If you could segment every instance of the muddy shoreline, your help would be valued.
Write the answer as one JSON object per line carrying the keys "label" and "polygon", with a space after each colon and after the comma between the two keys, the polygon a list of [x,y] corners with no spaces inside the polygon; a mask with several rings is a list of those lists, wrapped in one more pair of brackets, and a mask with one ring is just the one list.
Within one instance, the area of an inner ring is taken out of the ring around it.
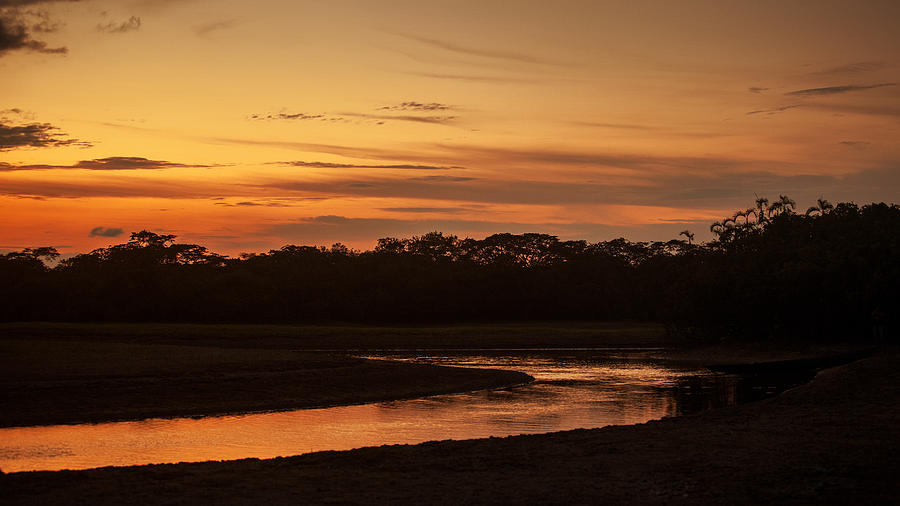
{"label": "muddy shoreline", "polygon": [[222,349],[210,347],[6,339],[0,342],[0,427],[94,423],[155,418],[193,417],[267,411],[281,411],[386,401],[519,385],[534,380],[529,375],[512,371],[447,367],[355,358],[344,355],[245,349]]}
{"label": "muddy shoreline", "polygon": [[873,356],[820,372],[811,382],[767,401],[643,424],[525,436],[365,448],[344,452],[326,452],[276,459],[141,466],[74,471],[14,473],[2,477],[10,504],[110,504],[128,501],[155,504],[201,503],[248,504],[266,501],[357,504],[377,502],[471,503],[545,503],[750,504],[770,501],[799,504],[846,503],[892,503],[899,497],[900,457],[894,449],[900,440],[900,351],[884,349]]}

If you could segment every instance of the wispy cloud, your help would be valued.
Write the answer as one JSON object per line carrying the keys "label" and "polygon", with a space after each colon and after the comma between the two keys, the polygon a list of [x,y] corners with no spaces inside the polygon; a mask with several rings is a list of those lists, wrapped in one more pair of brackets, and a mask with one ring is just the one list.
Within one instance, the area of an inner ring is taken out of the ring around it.
{"label": "wispy cloud", "polygon": [[139,30],[141,26],[141,17],[131,16],[128,20],[121,22],[110,22],[103,24],[98,24],[95,30],[106,33],[124,33]]}
{"label": "wispy cloud", "polygon": [[283,202],[275,201],[241,201],[236,203],[220,202],[216,202],[214,205],[229,207],[292,207],[292,206]]}
{"label": "wispy cloud", "polygon": [[[250,146],[264,146],[308,152],[332,154],[356,158],[380,160],[397,160],[424,161],[430,162],[435,158],[411,150],[409,151],[394,150],[382,148],[301,142],[295,141],[266,140],[226,137],[198,137],[197,140],[217,144],[230,144]],[[110,125],[125,128],[134,128],[120,125]]]}
{"label": "wispy cloud", "polygon": [[[280,112],[278,113],[265,113],[251,114],[247,119],[261,121],[313,121],[344,122],[349,121],[347,117],[371,120],[379,124],[389,121],[400,121],[433,124],[446,124],[458,120],[457,116],[444,115],[440,116],[427,116],[411,114],[379,114],[363,112],[339,112],[334,114],[318,113],[300,113]],[[390,110],[430,111],[441,109],[413,109],[398,109]],[[377,110],[383,110],[388,108],[380,108]]]}
{"label": "wispy cloud", "polygon": [[656,240],[667,237],[676,238],[686,223],[709,223],[705,220],[685,220],[639,226],[624,226],[585,222],[555,223],[551,222],[529,223],[513,221],[486,220],[367,218],[332,215],[322,215],[295,219],[263,228],[260,232],[265,235],[275,236],[293,244],[328,244],[339,241],[360,243],[367,240],[373,245],[378,238],[389,237],[408,237],[422,235],[432,231],[439,231],[464,237],[483,237],[498,233],[510,233],[519,234],[533,232],[555,235],[564,240],[574,239],[606,240],[618,237],[627,237],[631,240]]}
{"label": "wispy cloud", "polygon": [[376,110],[399,111],[439,111],[450,110],[453,108],[448,105],[434,102],[430,103],[424,103],[412,101],[399,103],[401,104],[380,107]]}
{"label": "wispy cloud", "polygon": [[748,90],[752,93],[760,94],[761,93],[769,90],[769,88],[763,87],[749,87]]}
{"label": "wispy cloud", "polygon": [[382,121],[400,121],[421,123],[434,124],[448,124],[459,118],[456,116],[426,116],[404,115],[388,115],[348,112],[340,112],[340,116],[346,116],[363,118]]}
{"label": "wispy cloud", "polygon": [[58,128],[46,123],[34,123],[16,126],[8,124],[0,123],[0,151],[31,147],[43,148],[50,147],[76,146],[85,147],[92,146],[89,142],[68,138],[65,133],[60,133]]}
{"label": "wispy cloud", "polygon": [[788,110],[796,108],[801,106],[798,104],[793,104],[795,105],[790,105],[772,108],[767,109],[763,109],[751,111],[746,113],[746,115],[750,115],[763,114],[771,115],[781,113]]}
{"label": "wispy cloud", "polygon": [[252,120],[277,120],[300,121],[313,120],[328,119],[325,114],[290,113],[281,112],[283,113],[274,113],[252,114],[248,118]]}
{"label": "wispy cloud", "polygon": [[455,214],[472,210],[471,208],[465,207],[388,207],[384,208],[378,208],[383,211],[402,213],[440,213]]}
{"label": "wispy cloud", "polygon": [[314,168],[356,168],[379,169],[423,170],[440,170],[459,169],[464,168],[457,166],[444,166],[424,165],[402,164],[386,164],[382,165],[376,164],[348,164],[325,162],[288,161],[286,162],[272,162],[275,164]]}
{"label": "wispy cloud", "polygon": [[849,104],[837,104],[816,102],[816,103],[804,104],[804,107],[828,111],[837,114],[855,114],[877,116],[884,116],[892,118],[900,118],[900,107],[893,107],[881,105]]}
{"label": "wispy cloud", "polygon": [[213,167],[209,165],[184,164],[180,163],[148,159],[141,157],[109,157],[105,158],[80,161],[72,165],[50,165],[44,164],[16,165],[0,162],[0,171],[48,170],[59,169],[78,169],[111,171],[126,170],[153,170],[179,168],[198,168]]}
{"label": "wispy cloud", "polygon": [[878,83],[880,84],[866,85],[847,85],[816,88],[806,89],[785,93],[788,96],[810,96],[831,95],[856,91],[860,91],[884,87],[894,86],[898,83]]}
{"label": "wispy cloud", "polygon": [[604,122],[582,121],[575,121],[571,124],[590,127],[613,129],[638,130],[659,130],[659,128],[653,126],[637,124],[614,123]]}
{"label": "wispy cloud", "polygon": [[473,181],[477,179],[473,177],[459,176],[430,175],[426,176],[407,178],[411,181],[438,182],[464,182]]}
{"label": "wispy cloud", "polygon": [[502,76],[492,76],[465,74],[433,73],[434,72],[406,72],[406,74],[422,77],[438,79],[454,80],[494,84],[507,84],[511,83],[526,84],[533,84],[539,82],[539,79]]}
{"label": "wispy cloud", "polygon": [[15,7],[20,7],[36,5],[41,4],[69,2],[78,2],[82,0],[0,0],[0,8]]}
{"label": "wispy cloud", "polygon": [[193,28],[195,34],[199,36],[204,36],[214,32],[233,28],[239,24],[239,19],[228,19],[226,20],[210,22],[198,25]]}
{"label": "wispy cloud", "polygon": [[819,71],[811,73],[811,75],[823,75],[827,76],[840,75],[854,75],[881,70],[887,66],[885,62],[870,62],[859,62],[842,65],[829,68]]}
{"label": "wispy cloud", "polygon": [[866,148],[870,146],[871,142],[866,141],[844,140],[838,143],[842,145],[851,148],[861,150]]}
{"label": "wispy cloud", "polygon": [[558,62],[544,59],[528,54],[511,51],[499,50],[488,48],[468,46],[448,41],[406,33],[390,32],[394,35],[414,41],[436,48],[460,54],[479,57],[510,61],[520,63],[547,65],[562,65]]}
{"label": "wispy cloud", "polygon": [[177,6],[197,1],[198,0],[138,0],[133,2],[134,7],[156,9],[164,9],[170,6]]}

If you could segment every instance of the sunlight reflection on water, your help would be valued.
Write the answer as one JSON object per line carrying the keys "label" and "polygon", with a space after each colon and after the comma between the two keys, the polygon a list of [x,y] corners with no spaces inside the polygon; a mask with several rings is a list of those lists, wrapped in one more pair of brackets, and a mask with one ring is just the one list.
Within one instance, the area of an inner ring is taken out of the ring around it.
{"label": "sunlight reflection on water", "polygon": [[[503,390],[482,391],[363,405],[203,418],[157,419],[130,422],[0,429],[0,468],[4,471],[80,469],[104,466],[285,456],[324,450],[340,450],[384,444],[412,444],[431,440],[462,439],[641,423],[654,419],[736,403],[742,395],[738,376],[715,374],[705,370],[677,368],[654,363],[641,352],[614,351],[564,352],[488,352],[450,355],[427,355],[420,351],[414,355],[390,354],[391,359],[468,367],[484,367],[522,371],[536,377],[535,383]],[[386,355],[365,355],[385,359]]]}

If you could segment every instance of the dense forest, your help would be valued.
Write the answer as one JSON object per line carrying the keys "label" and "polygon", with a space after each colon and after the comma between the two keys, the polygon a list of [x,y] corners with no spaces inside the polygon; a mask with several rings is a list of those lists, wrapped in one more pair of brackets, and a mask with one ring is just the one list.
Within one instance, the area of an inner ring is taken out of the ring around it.
{"label": "dense forest", "polygon": [[478,240],[431,232],[420,237],[380,239],[374,251],[354,251],[336,243],[332,248],[290,245],[264,253],[229,258],[210,252],[202,245],[177,243],[174,236],[144,231],[133,233],[127,242],[49,264],[60,255],[54,248],[30,248],[0,256],[0,319],[7,321],[42,320],[89,321],[450,323],[483,321],[631,319],[661,321],[683,337],[700,339],[742,336],[777,339],[896,339],[900,297],[900,209],[897,205],[840,203],[834,206],[823,200],[805,212],[797,212],[794,201],[783,196],[774,202],[758,198],[754,206],[711,225],[715,240],[696,245],[689,230],[667,242],[631,242],[622,238],[603,242],[563,241],[548,234],[497,234]]}

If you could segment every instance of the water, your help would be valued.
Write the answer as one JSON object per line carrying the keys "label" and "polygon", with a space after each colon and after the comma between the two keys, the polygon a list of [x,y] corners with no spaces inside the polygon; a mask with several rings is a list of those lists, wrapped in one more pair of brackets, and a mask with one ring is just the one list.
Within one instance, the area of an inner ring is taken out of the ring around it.
{"label": "water", "polygon": [[201,418],[151,419],[145,421],[0,429],[0,467],[4,472],[93,468],[97,467],[246,458],[269,458],[326,450],[341,450],[386,444],[412,444],[433,440],[478,438],[638,423],[758,399],[802,382],[805,378],[746,378],[660,364],[649,358],[648,352],[623,350],[569,351],[496,352],[472,351],[462,354],[390,354],[392,359],[471,367],[487,367],[523,371],[537,378],[532,384],[507,389],[446,395],[409,400],[351,406]]}

